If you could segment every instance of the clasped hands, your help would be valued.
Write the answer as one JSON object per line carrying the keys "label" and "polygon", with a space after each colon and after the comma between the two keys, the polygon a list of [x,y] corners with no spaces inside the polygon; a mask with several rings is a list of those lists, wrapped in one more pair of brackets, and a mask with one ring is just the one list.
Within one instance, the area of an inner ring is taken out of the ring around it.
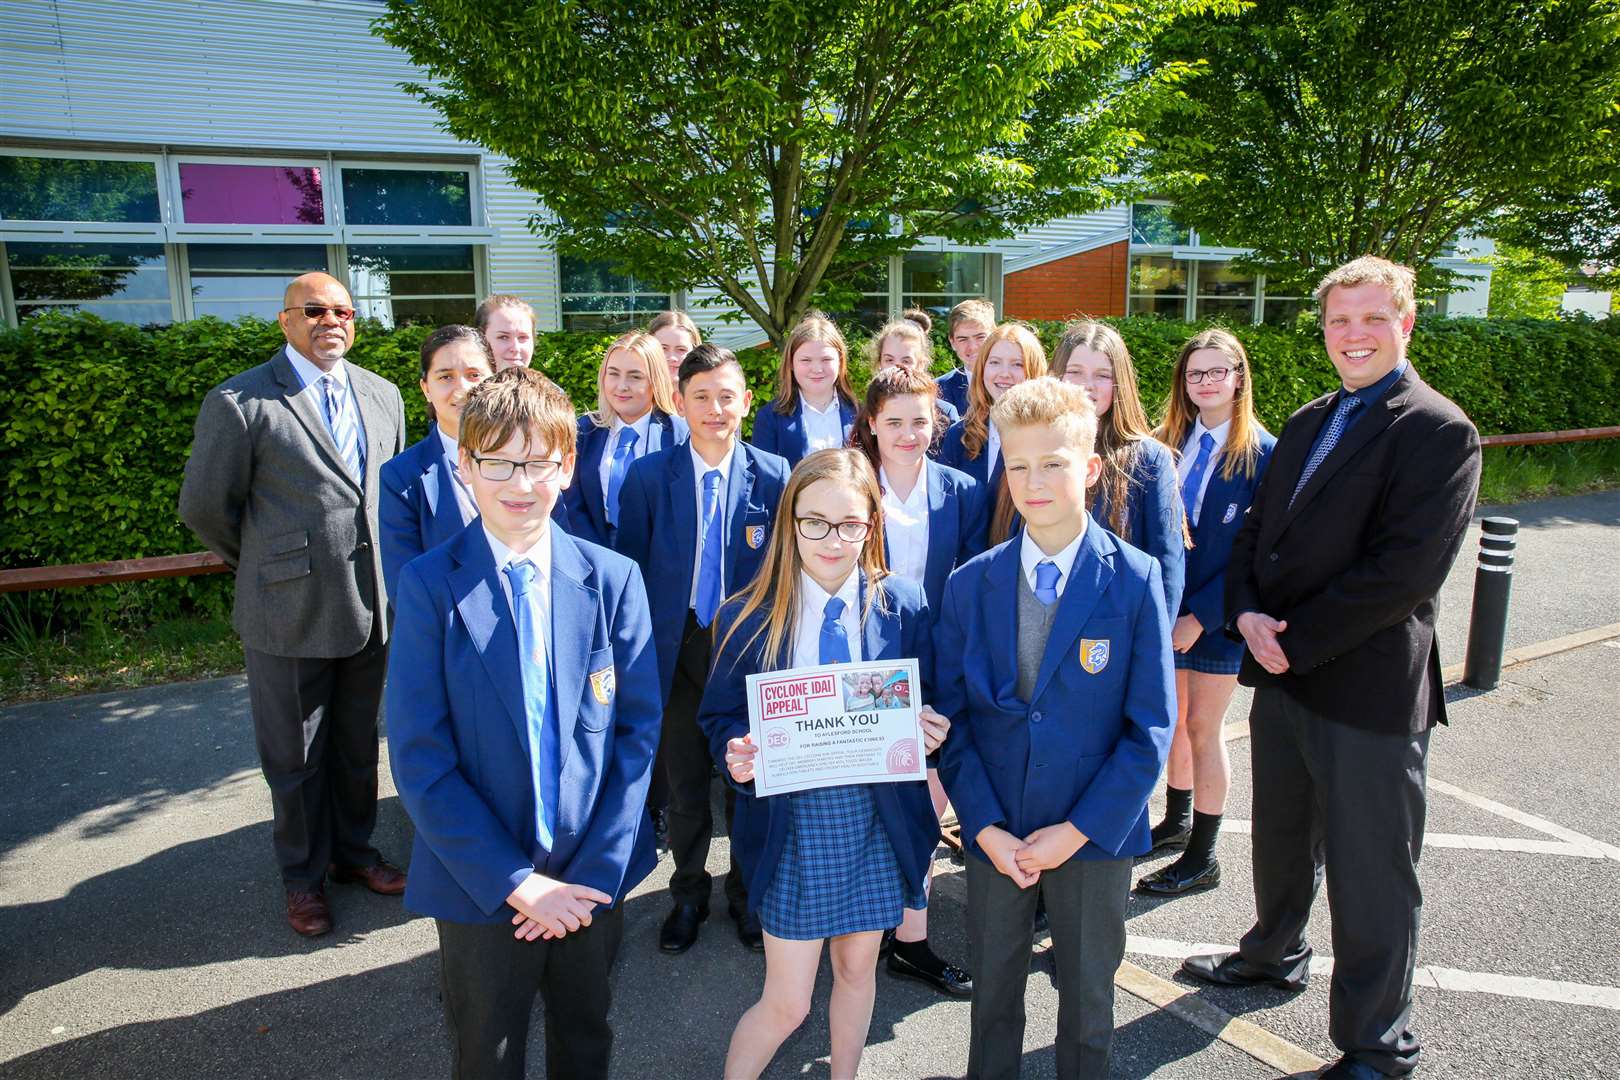
{"label": "clasped hands", "polygon": [[511,921],[517,928],[514,936],[519,940],[555,940],[592,924],[591,914],[596,906],[611,903],[613,898],[595,889],[550,878],[537,872],[531,872],[506,899],[507,904],[517,910]]}
{"label": "clasped hands", "polygon": [[1069,822],[1064,821],[1037,829],[1022,839],[994,824],[981,829],[976,838],[978,845],[998,871],[1009,877],[1021,890],[1037,883],[1042,871],[1055,869],[1066,862],[1088,842],[1088,838]]}
{"label": "clasped hands", "polygon": [[[754,763],[759,748],[746,736],[727,740],[725,763],[733,780],[739,784],[750,783],[754,777]],[[950,720],[930,707],[925,705],[919,710],[919,720],[924,740],[925,752],[931,754],[944,742],[950,727]]]}
{"label": "clasped hands", "polygon": [[1290,663],[1277,637],[1287,629],[1287,620],[1277,620],[1261,612],[1247,611],[1237,617],[1236,626],[1256,661],[1268,672],[1275,675],[1286,673],[1290,667]]}

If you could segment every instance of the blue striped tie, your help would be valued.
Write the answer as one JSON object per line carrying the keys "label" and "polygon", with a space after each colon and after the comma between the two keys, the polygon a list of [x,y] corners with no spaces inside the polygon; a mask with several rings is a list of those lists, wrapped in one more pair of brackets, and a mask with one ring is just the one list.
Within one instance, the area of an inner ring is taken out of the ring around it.
{"label": "blue striped tie", "polygon": [[1351,414],[1361,403],[1360,397],[1347,393],[1342,396],[1331,417],[1322,438],[1310,455],[1297,483],[1289,503],[1290,507],[1317,469],[1334,448],[1341,437]]}
{"label": "blue striped tie", "polygon": [[701,524],[701,554],[696,595],[695,612],[698,623],[702,628],[710,625],[719,606],[722,589],[723,539],[724,516],[720,507],[720,493],[721,473],[716,469],[710,469],[702,477],[703,517]]}
{"label": "blue striped tie", "polygon": [[518,641],[520,678],[533,757],[535,813],[538,841],[548,852],[552,849],[559,788],[559,751],[558,714],[552,689],[550,664],[540,623],[545,609],[536,602],[534,586],[538,569],[532,561],[524,559],[510,562],[505,570],[511,587],[516,634]]}
{"label": "blue striped tie", "polygon": [[363,484],[364,466],[360,445],[358,425],[349,396],[336,376],[329,373],[321,378],[327,423],[340,454],[352,478]]}
{"label": "blue striped tie", "polygon": [[1036,584],[1033,591],[1037,600],[1045,606],[1050,606],[1058,600],[1056,586],[1061,577],[1061,570],[1051,560],[1042,560],[1035,566]]}
{"label": "blue striped tie", "polygon": [[616,527],[619,510],[622,487],[629,467],[634,458],[634,449],[639,437],[638,432],[633,428],[627,426],[621,429],[618,441],[611,459],[605,506],[606,517],[609,524]]}
{"label": "blue striped tie", "polygon": [[819,636],[819,660],[821,664],[849,663],[852,658],[847,632],[841,618],[846,602],[838,597],[831,597],[824,606],[824,619]]}
{"label": "blue striped tie", "polygon": [[1215,440],[1212,434],[1206,431],[1200,438],[1198,453],[1181,489],[1183,505],[1189,520],[1196,524],[1196,502],[1204,475],[1209,466],[1215,445]]}

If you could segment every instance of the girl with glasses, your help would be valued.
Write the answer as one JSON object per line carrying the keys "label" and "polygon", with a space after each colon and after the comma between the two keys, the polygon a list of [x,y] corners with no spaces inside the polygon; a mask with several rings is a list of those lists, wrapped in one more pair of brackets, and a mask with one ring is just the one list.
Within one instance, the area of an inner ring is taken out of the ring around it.
{"label": "girl with glasses", "polygon": [[1184,850],[1177,861],[1141,879],[1135,887],[1144,894],[1170,896],[1207,890],[1221,883],[1215,846],[1231,774],[1222,729],[1224,714],[1233,695],[1244,646],[1222,633],[1229,616],[1224,604],[1224,579],[1233,544],[1269,462],[1275,439],[1256,419],[1248,358],[1240,341],[1226,330],[1213,327],[1187,340],[1178,354],[1157,439],[1178,451],[1177,476],[1193,541],[1186,563],[1185,587],[1171,634],[1175,665],[1178,717],[1167,769],[1167,815],[1152,831],[1156,848]]}
{"label": "girl with glasses", "polygon": [[[884,555],[882,498],[876,476],[863,454],[831,448],[807,456],[790,476],[779,507],[793,527],[773,529],[764,565],[751,585],[725,602],[716,621],[716,658],[698,720],[739,796],[731,840],[748,880],[748,894],[763,923],[766,965],[763,994],[740,1020],[732,1036],[723,1075],[729,1078],[757,1078],[808,1013],[824,940],[829,943],[833,972],[830,1024],[832,1076],[856,1076],[875,998],[875,971],[882,931],[900,924],[903,908],[919,906],[939,829],[925,782],[847,784],[763,798],[751,796],[756,748],[748,737],[746,677],[754,673],[855,661],[916,658],[925,687],[932,674],[930,619],[921,587],[888,571]],[[931,754],[944,739],[949,722],[924,709],[924,747]]]}

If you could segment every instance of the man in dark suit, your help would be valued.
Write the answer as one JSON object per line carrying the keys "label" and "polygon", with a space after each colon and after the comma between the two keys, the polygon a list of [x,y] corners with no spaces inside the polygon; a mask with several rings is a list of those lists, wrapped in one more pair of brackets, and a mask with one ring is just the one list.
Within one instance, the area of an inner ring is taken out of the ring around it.
{"label": "man in dark suit", "polygon": [[1249,646],[1239,681],[1256,689],[1250,718],[1254,792],[1253,849],[1257,919],[1236,952],[1189,957],[1184,972],[1209,982],[1304,988],[1312,952],[1304,931],[1327,862],[1334,951],[1329,1033],[1343,1055],[1321,1075],[1342,1080],[1406,1074],[1417,1065],[1421,1046],[1408,1028],[1421,905],[1417,867],[1424,831],[1426,759],[1430,729],[1446,717],[1435,625],[1436,596],[1459,550],[1474,508],[1480,469],[1479,435],[1460,408],[1422,382],[1405,357],[1415,313],[1412,271],[1379,258],[1364,256],[1331,272],[1316,290],[1327,351],[1344,385],[1298,410],[1286,424],[1232,553],[1226,584],[1227,627]]}
{"label": "man in dark suit", "polygon": [[402,398],[393,383],[343,360],[354,339],[354,307],[345,286],[325,273],[311,273],[290,283],[279,320],[287,345],[266,363],[228,379],[208,393],[200,410],[179,500],[179,515],[201,540],[236,571],[233,623],[244,644],[252,716],[262,768],[271,790],[275,848],[285,887],[288,923],[301,935],[323,935],[333,926],[323,881],[356,881],[386,896],[402,893],[406,875],[383,861],[370,841],[376,818],[379,709],[386,667],[386,599],[378,543],[378,468],[406,445]]}

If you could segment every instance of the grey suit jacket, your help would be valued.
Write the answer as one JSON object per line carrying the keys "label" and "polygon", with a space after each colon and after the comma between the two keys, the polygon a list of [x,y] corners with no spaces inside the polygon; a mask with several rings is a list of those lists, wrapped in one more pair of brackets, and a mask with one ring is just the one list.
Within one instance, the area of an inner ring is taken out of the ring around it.
{"label": "grey suit jacket", "polygon": [[237,571],[233,623],[246,647],[287,657],[344,657],[364,648],[375,626],[386,637],[386,599],[378,543],[378,469],[406,446],[402,396],[392,383],[351,363],[346,366],[364,426],[366,457],[364,490],[349,475],[329,430],[315,388],[305,389],[284,349],[266,363],[228,379],[207,394],[199,413],[179,499],[179,516],[204,543]]}

